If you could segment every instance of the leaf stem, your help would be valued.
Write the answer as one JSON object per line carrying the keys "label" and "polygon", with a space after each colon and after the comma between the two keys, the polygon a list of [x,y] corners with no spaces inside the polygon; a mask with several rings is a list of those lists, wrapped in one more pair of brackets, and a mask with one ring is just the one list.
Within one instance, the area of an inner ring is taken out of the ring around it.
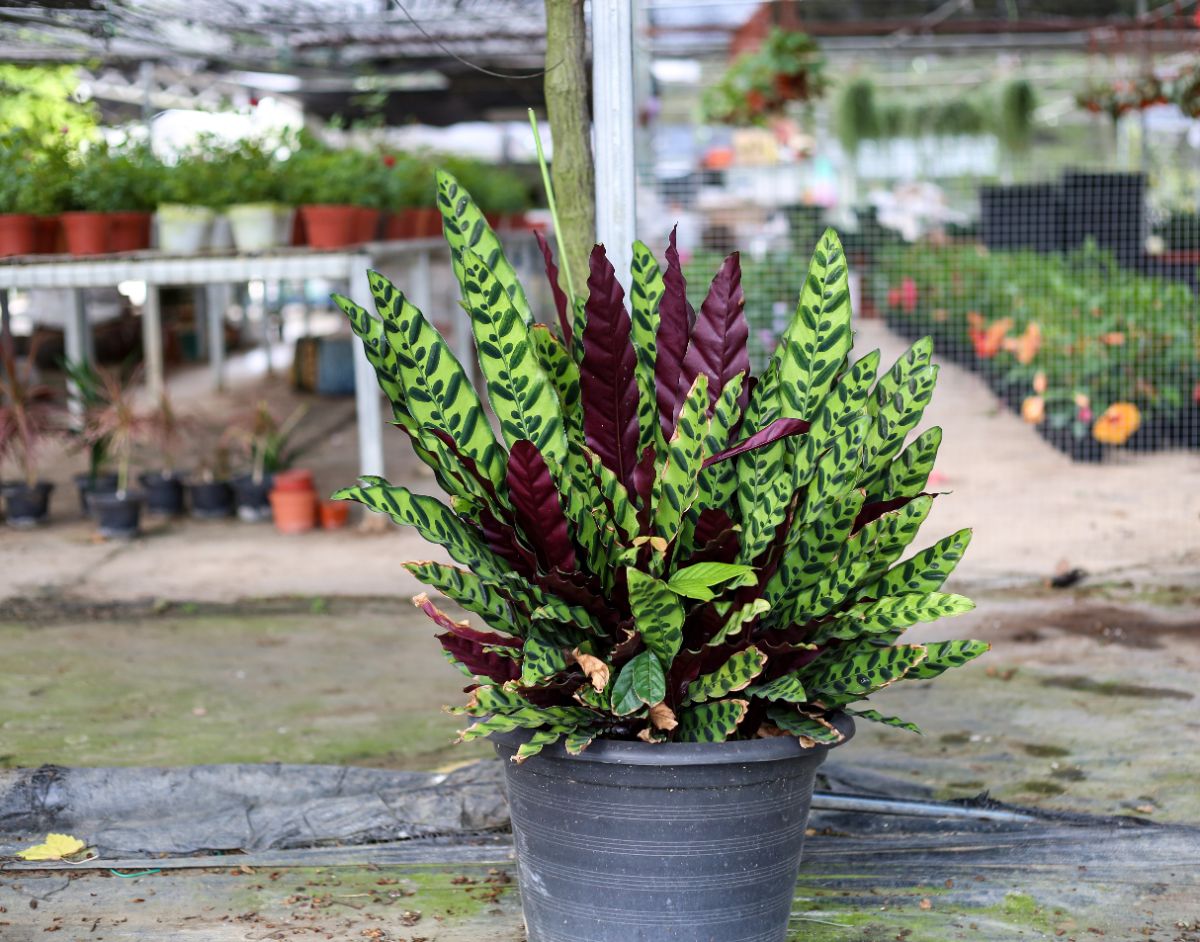
{"label": "leaf stem", "polygon": [[553,220],[555,240],[557,245],[560,263],[560,270],[566,281],[567,294],[574,304],[575,294],[569,261],[566,257],[565,248],[552,184],[547,163],[544,154],[537,119],[533,108],[528,108],[528,114],[533,133],[538,160],[549,209]]}

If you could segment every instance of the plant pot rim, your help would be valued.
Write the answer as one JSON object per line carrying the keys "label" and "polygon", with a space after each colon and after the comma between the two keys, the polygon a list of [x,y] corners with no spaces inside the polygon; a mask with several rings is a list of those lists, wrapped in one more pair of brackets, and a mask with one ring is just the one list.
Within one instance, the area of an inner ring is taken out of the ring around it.
{"label": "plant pot rim", "polygon": [[262,211],[269,211],[274,212],[286,208],[285,204],[275,201],[264,200],[258,201],[229,204],[225,209],[226,214],[237,212]]}
{"label": "plant pot rim", "polygon": [[[801,746],[797,738],[791,735],[718,743],[665,743],[653,744],[637,741],[597,739],[577,756],[567,753],[561,741],[541,751],[537,757],[561,761],[664,767],[745,764],[772,762],[822,754],[849,741],[854,736],[855,726],[852,716],[839,712],[828,717],[845,738],[837,744],[819,744],[806,748]],[[489,740],[513,752],[531,736],[530,730],[517,730],[504,733],[492,733]]]}
{"label": "plant pot rim", "polygon": [[139,491],[130,490],[123,493],[115,492],[94,493],[88,499],[97,506],[107,505],[112,506],[124,504],[141,504],[144,500],[144,495]]}

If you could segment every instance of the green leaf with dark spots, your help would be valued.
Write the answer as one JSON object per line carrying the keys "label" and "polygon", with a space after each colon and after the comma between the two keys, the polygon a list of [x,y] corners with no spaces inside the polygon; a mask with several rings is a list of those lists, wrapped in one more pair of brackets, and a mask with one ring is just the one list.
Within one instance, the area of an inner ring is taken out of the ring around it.
{"label": "green leaf with dark spots", "polygon": [[666,695],[666,680],[662,665],[652,652],[648,650],[640,653],[625,664],[614,682],[611,701],[613,712],[620,716],[629,715],[645,707],[654,705],[663,701]]}
{"label": "green leaf with dark spots", "polygon": [[924,644],[927,653],[926,658],[914,669],[908,672],[905,679],[924,680],[935,678],[947,670],[961,666],[973,659],[978,657],[990,650],[990,645],[984,642],[975,640],[954,640],[942,642]]}
{"label": "green leaf with dark spots", "polygon": [[689,685],[686,692],[686,702],[695,703],[711,700],[718,700],[748,687],[761,672],[767,661],[767,656],[755,647],[751,646],[733,655],[716,671],[701,676]]}
{"label": "green leaf with dark spots", "polygon": [[680,599],[666,583],[631,567],[627,567],[626,572],[630,604],[636,628],[641,634],[646,647],[656,655],[665,671],[669,668],[681,645],[684,610]]}
{"label": "green leaf with dark spots", "polygon": [[687,707],[678,716],[679,727],[675,730],[678,741],[718,743],[727,741],[736,731],[747,711],[748,701],[739,699],[710,702]]}

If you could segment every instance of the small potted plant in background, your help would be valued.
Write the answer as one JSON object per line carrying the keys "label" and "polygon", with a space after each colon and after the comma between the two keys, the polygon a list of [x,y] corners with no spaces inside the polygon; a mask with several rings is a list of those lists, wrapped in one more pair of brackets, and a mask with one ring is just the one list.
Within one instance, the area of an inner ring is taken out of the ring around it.
{"label": "small potted plant in background", "polygon": [[100,139],[89,142],[71,158],[67,209],[59,215],[67,249],[71,255],[80,256],[105,254],[110,251],[111,212],[121,206],[119,196],[110,185],[111,152],[107,143]]}
{"label": "small potted plant in background", "polygon": [[168,395],[164,390],[155,408],[148,415],[145,429],[146,437],[158,459],[157,467],[141,474],[138,479],[143,489],[147,513],[166,516],[177,516],[183,513],[185,504],[183,477],[177,472],[175,457],[182,433],[192,423],[178,414]]}
{"label": "small potted plant in background", "polygon": [[279,216],[286,211],[280,201],[282,184],[279,163],[263,141],[245,140],[230,148],[219,159],[221,185],[227,194],[223,200],[227,205],[225,212],[231,227],[234,245],[240,252],[259,252],[279,245],[281,228]]}
{"label": "small potted plant in background", "polygon": [[89,499],[92,494],[116,492],[119,478],[115,472],[107,470],[110,451],[110,442],[107,437],[95,434],[92,428],[92,417],[105,406],[104,387],[101,376],[94,366],[86,362],[64,361],[63,368],[68,380],[74,387],[74,393],[82,409],[82,422],[73,431],[88,454],[88,470],[74,476],[81,510],[86,517],[90,512]]}
{"label": "small potted plant in background", "polygon": [[139,533],[143,495],[131,489],[133,449],[147,426],[148,416],[137,408],[132,391],[133,379],[125,383],[116,369],[97,368],[103,391],[104,405],[89,416],[89,436],[105,442],[117,465],[117,489],[111,493],[97,493],[90,496],[89,505],[96,520],[99,533],[104,538],[131,539]]}
{"label": "small potted plant in background", "polygon": [[273,486],[273,476],[278,472],[289,469],[302,451],[290,441],[308,407],[299,405],[282,423],[276,418],[265,401],[260,401],[249,418],[235,426],[235,434],[240,441],[251,464],[250,473],[232,479],[239,518],[249,522],[271,519],[272,505],[269,496]]}
{"label": "small potted plant in background", "polygon": [[54,485],[39,478],[38,453],[44,442],[64,434],[64,428],[61,404],[53,389],[36,379],[36,344],[31,347],[23,361],[18,361],[7,343],[0,342],[0,461],[8,457],[20,472],[20,479],[0,483],[0,492],[4,499],[6,521],[13,527],[28,527],[45,522],[48,515],[50,497]]}
{"label": "small potted plant in background", "polygon": [[164,170],[147,142],[127,141],[120,146],[109,149],[106,171],[106,185],[110,194],[109,250],[114,253],[145,250],[150,247],[153,211],[159,201],[159,195]]}
{"label": "small potted plant in background", "polygon": [[386,205],[389,212],[386,224],[385,234],[387,239],[400,240],[414,238],[421,228],[422,210],[428,203],[428,183],[433,170],[424,158],[411,153],[385,154],[385,161],[390,156],[391,160],[385,180]]}
{"label": "small potted plant in background", "polygon": [[877,350],[853,362],[847,265],[832,229],[819,240],[791,323],[762,376],[751,383],[739,255],[726,257],[701,304],[691,308],[673,236],[663,269],[645,245],[634,244],[631,310],[602,245],[594,247],[583,303],[556,292],[560,331],[534,324],[526,294],[479,210],[451,176],[438,174],[438,203],[500,435],[495,434],[467,373],[428,319],[385,278],[369,275],[378,317],[339,297],[402,429],[451,498],[449,505],[375,477],[339,492],[443,545],[464,570],[430,561],[405,567],[487,623],[484,631],[441,611],[424,594],[413,600],[436,623],[446,655],[470,680],[463,740],[491,736],[504,761],[528,942],[577,939],[785,942],[814,778],[828,751],[852,736],[855,718],[913,729],[911,724],[857,704],[898,680],[929,680],[987,650],[980,642],[902,643],[906,627],[970,609],[969,600],[939,591],[969,542],[962,530],[901,561],[935,499],[925,492],[942,434],[933,428],[911,439],[937,380],[929,342],[922,339],[881,375]]}
{"label": "small potted plant in background", "polygon": [[24,129],[16,128],[0,135],[0,257],[56,252],[59,226],[57,213],[63,208],[69,183],[69,172],[66,165],[66,145],[56,141],[49,145],[37,141]]}
{"label": "small potted plant in background", "polygon": [[208,247],[216,214],[210,203],[214,195],[220,192],[218,180],[208,153],[201,147],[180,156],[175,163],[164,168],[156,213],[159,249],[165,253],[187,255],[194,254]]}
{"label": "small potted plant in background", "polygon": [[358,229],[359,215],[355,202],[359,197],[357,186],[362,164],[355,152],[331,148],[307,133],[301,133],[298,147],[285,164],[281,180],[283,198],[289,204],[297,207],[307,244],[316,248],[338,248],[353,244]]}
{"label": "small potted plant in background", "polygon": [[191,516],[198,519],[218,519],[230,516],[235,512],[234,493],[230,481],[228,445],[223,434],[214,434],[209,452],[198,468],[197,479],[188,481],[186,485],[187,499]]}

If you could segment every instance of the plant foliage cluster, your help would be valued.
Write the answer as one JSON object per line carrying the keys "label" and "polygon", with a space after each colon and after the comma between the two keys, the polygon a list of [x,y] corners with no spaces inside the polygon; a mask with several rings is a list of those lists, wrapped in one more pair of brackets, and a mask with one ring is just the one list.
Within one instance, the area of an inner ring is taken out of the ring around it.
{"label": "plant foliage cluster", "polygon": [[[542,247],[556,301],[557,329],[534,322],[525,291],[475,204],[451,174],[438,173],[438,202],[500,437],[495,435],[468,374],[422,312],[384,277],[369,276],[378,318],[345,297],[336,298],[358,334],[401,428],[449,496],[449,505],[374,477],[339,492],[441,544],[464,569],[429,561],[406,564],[411,573],[483,620],[487,631],[453,619],[423,595],[414,600],[440,628],[444,652],[470,679],[466,739],[519,728],[530,731],[521,758],[561,739],[575,753],[598,737],[698,743],[787,734],[810,746],[842,739],[831,717],[899,679],[930,679],[986,650],[980,642],[902,643],[906,627],[971,609],[969,599],[939,591],[968,544],[970,532],[961,530],[900,561],[936,498],[925,490],[942,435],[936,427],[911,438],[937,380],[928,340],[918,343],[882,374],[878,350],[853,362],[846,260],[835,233],[826,231],[813,257],[791,325],[761,376],[751,377],[738,254],[726,257],[697,310],[689,301],[673,234],[663,266],[643,243],[635,244],[628,299],[601,245],[591,254],[586,298],[566,298],[547,244]],[[866,708],[855,715],[911,729],[911,724]]]}
{"label": "plant foliage cluster", "polygon": [[821,99],[828,86],[824,58],[816,41],[804,33],[776,28],[771,31],[757,50],[739,55],[716,83],[704,91],[702,109],[706,120],[729,125],[762,125],[770,118],[782,116],[791,102],[804,103]]}
{"label": "plant foliage cluster", "polygon": [[[973,245],[905,245],[882,251],[877,267],[881,301],[890,324],[907,336],[931,334],[940,354],[956,356],[985,373],[1013,408],[1022,409],[1027,420],[1073,439],[1115,445],[1195,444],[1179,437],[1196,434],[1195,409],[1200,390],[1200,333],[1194,292],[1185,284],[1129,272],[1116,264],[1111,255],[1090,247],[1068,254],[992,251]],[[1122,435],[1107,435],[1105,420],[1114,404],[1139,420]]]}

